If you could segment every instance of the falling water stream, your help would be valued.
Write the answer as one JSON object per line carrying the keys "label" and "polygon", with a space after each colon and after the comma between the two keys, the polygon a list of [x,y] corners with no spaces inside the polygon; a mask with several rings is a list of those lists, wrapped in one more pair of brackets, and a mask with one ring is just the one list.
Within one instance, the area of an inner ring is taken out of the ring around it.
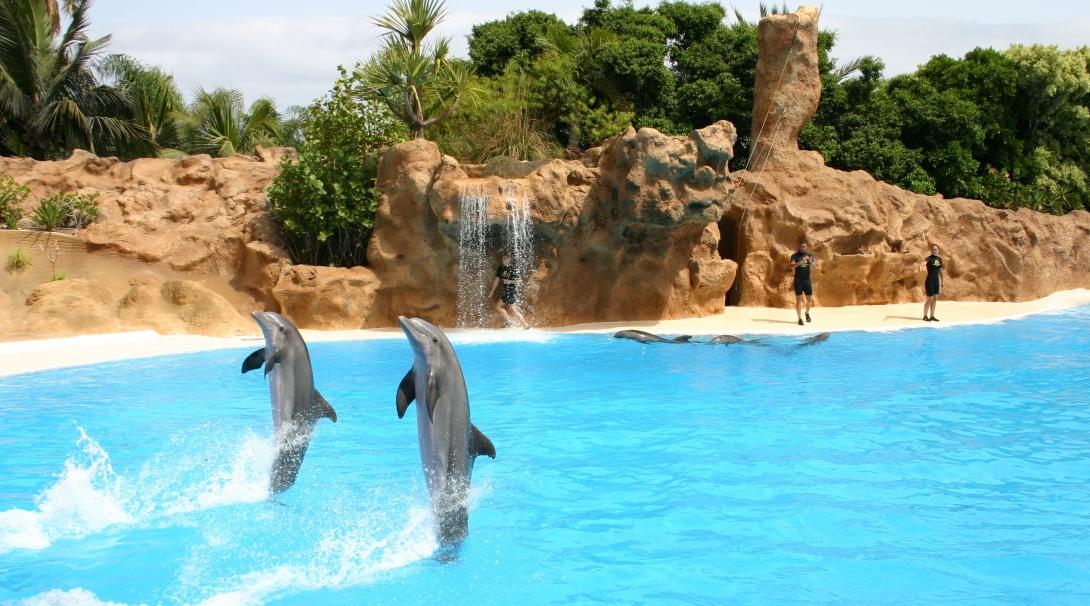
{"label": "falling water stream", "polygon": [[489,325],[492,315],[489,295],[498,259],[496,253],[501,251],[511,255],[513,266],[517,276],[518,310],[526,317],[529,311],[526,303],[525,285],[533,270],[533,234],[528,197],[518,185],[508,184],[501,188],[508,216],[502,239],[498,242],[489,241],[490,221],[488,215],[488,194],[479,186],[464,187],[460,196],[458,303],[457,320],[458,327],[481,327]]}

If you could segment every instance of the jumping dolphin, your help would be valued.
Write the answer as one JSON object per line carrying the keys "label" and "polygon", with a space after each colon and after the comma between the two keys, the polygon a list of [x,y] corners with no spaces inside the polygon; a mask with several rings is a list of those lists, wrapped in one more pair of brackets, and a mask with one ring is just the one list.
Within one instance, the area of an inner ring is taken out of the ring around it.
{"label": "jumping dolphin", "polygon": [[669,343],[688,343],[692,336],[686,335],[680,336],[673,339],[667,339],[644,331],[636,330],[622,330],[613,335],[614,338],[621,338],[635,340],[644,343],[654,342]]}
{"label": "jumping dolphin", "polygon": [[251,353],[242,363],[242,374],[263,366],[268,379],[277,444],[277,454],[270,476],[270,490],[274,496],[290,488],[294,483],[308,447],[312,432],[319,418],[325,417],[337,422],[336,412],[314,387],[311,363],[306,345],[299,331],[289,319],[274,312],[252,312],[252,316],[264,334],[265,346]]}
{"label": "jumping dolphin", "polygon": [[468,535],[468,514],[465,503],[469,488],[475,458],[482,454],[494,459],[496,454],[493,444],[480,430],[471,424],[467,390],[458,359],[447,337],[440,329],[421,319],[399,316],[398,321],[413,350],[413,365],[399,385],[396,397],[397,414],[401,419],[414,399],[417,403],[417,424],[420,455],[434,511],[439,523],[439,540],[445,546],[455,545]]}

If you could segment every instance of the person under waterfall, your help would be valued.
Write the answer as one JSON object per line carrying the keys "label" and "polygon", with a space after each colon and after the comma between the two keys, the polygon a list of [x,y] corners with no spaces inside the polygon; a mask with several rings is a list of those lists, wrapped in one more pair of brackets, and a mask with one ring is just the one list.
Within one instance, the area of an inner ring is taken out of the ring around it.
{"label": "person under waterfall", "polygon": [[505,320],[505,328],[516,324],[528,330],[529,326],[517,307],[518,295],[517,283],[519,276],[512,264],[512,259],[510,255],[505,253],[502,256],[500,265],[496,272],[492,287],[493,292],[498,282],[502,282],[502,288],[500,299],[497,303],[496,309]]}

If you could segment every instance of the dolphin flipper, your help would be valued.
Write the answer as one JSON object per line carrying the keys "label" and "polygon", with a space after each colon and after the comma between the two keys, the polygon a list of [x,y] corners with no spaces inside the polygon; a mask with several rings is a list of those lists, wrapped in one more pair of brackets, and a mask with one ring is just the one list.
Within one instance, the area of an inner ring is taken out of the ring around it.
{"label": "dolphin flipper", "polygon": [[263,347],[256,350],[247,356],[243,362],[241,371],[243,374],[247,372],[261,367],[265,362],[265,348]]}
{"label": "dolphin flipper", "polygon": [[415,375],[411,367],[402,380],[397,389],[396,400],[397,413],[399,418],[403,418],[406,411],[409,406],[416,397],[415,390]]}
{"label": "dolphin flipper", "polygon": [[315,389],[314,394],[315,405],[318,410],[317,418],[327,417],[334,422],[337,422],[337,414],[328,401]]}
{"label": "dolphin flipper", "polygon": [[438,378],[436,373],[433,369],[429,369],[429,373],[427,387],[426,400],[429,420],[434,421],[434,410],[439,396],[438,391]]}
{"label": "dolphin flipper", "polygon": [[471,452],[473,457],[480,455],[486,455],[495,460],[496,454],[495,447],[489,438],[482,433],[475,425],[471,425],[471,434],[470,438],[471,446]]}

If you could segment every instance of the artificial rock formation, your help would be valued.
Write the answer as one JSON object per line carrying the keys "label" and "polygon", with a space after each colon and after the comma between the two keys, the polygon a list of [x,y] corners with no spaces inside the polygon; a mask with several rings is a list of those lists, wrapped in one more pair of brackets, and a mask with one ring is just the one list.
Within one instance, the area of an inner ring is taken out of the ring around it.
{"label": "artificial rock formation", "polygon": [[452,325],[457,313],[460,198],[467,189],[487,194],[489,222],[500,226],[508,220],[505,202],[511,195],[528,197],[535,238],[535,265],[527,294],[536,324],[555,325],[599,320],[650,319],[704,315],[722,310],[725,291],[733,281],[737,265],[717,255],[718,221],[731,187],[726,169],[736,135],[733,125],[722,121],[684,137],[668,137],[652,129],[630,130],[587,154],[583,161],[552,161],[519,178],[469,176],[476,169],[441,155],[435,144],[421,139],[396,146],[382,158],[377,184],[383,194],[367,257],[380,281],[376,302],[376,321],[391,325],[398,315],[419,315],[441,324]]}
{"label": "artificial rock formation", "polygon": [[[396,145],[381,158],[377,183],[381,196],[365,269],[293,266],[280,248],[268,213],[265,191],[287,151],[258,149],[257,157],[118,160],[77,152],[60,163],[0,158],[0,172],[32,187],[33,200],[58,189],[99,194],[104,218],[74,237],[0,230],[0,256],[29,250],[31,267],[7,272],[0,286],[0,337],[86,333],[137,328],[224,335],[257,332],[247,313],[263,309],[284,312],[302,327],[346,329],[395,325],[397,315],[420,316],[446,327],[456,324],[463,195],[485,196],[487,231],[495,267],[513,202],[527,201],[533,231],[534,255],[524,293],[532,321],[538,325],[701,316],[721,312],[726,304],[789,306],[794,298],[789,256],[805,236],[817,259],[813,277],[820,306],[922,301],[922,263],[931,243],[937,243],[946,262],[943,298],[1005,301],[1038,298],[1058,290],[1090,286],[1090,213],[1079,211],[1061,217],[988,208],[978,201],[917,195],[875,180],[869,174],[828,169],[818,153],[797,150],[797,134],[815,112],[821,95],[817,58],[818,10],[804,7],[796,13],[761,20],[753,132],[756,142],[749,169],[728,174],[736,128],[724,120],[682,136],[667,136],[652,129],[627,130],[575,160],[526,163],[461,164],[424,139]],[[504,165],[508,176],[490,175]],[[54,282],[54,269],[68,278]]]}

